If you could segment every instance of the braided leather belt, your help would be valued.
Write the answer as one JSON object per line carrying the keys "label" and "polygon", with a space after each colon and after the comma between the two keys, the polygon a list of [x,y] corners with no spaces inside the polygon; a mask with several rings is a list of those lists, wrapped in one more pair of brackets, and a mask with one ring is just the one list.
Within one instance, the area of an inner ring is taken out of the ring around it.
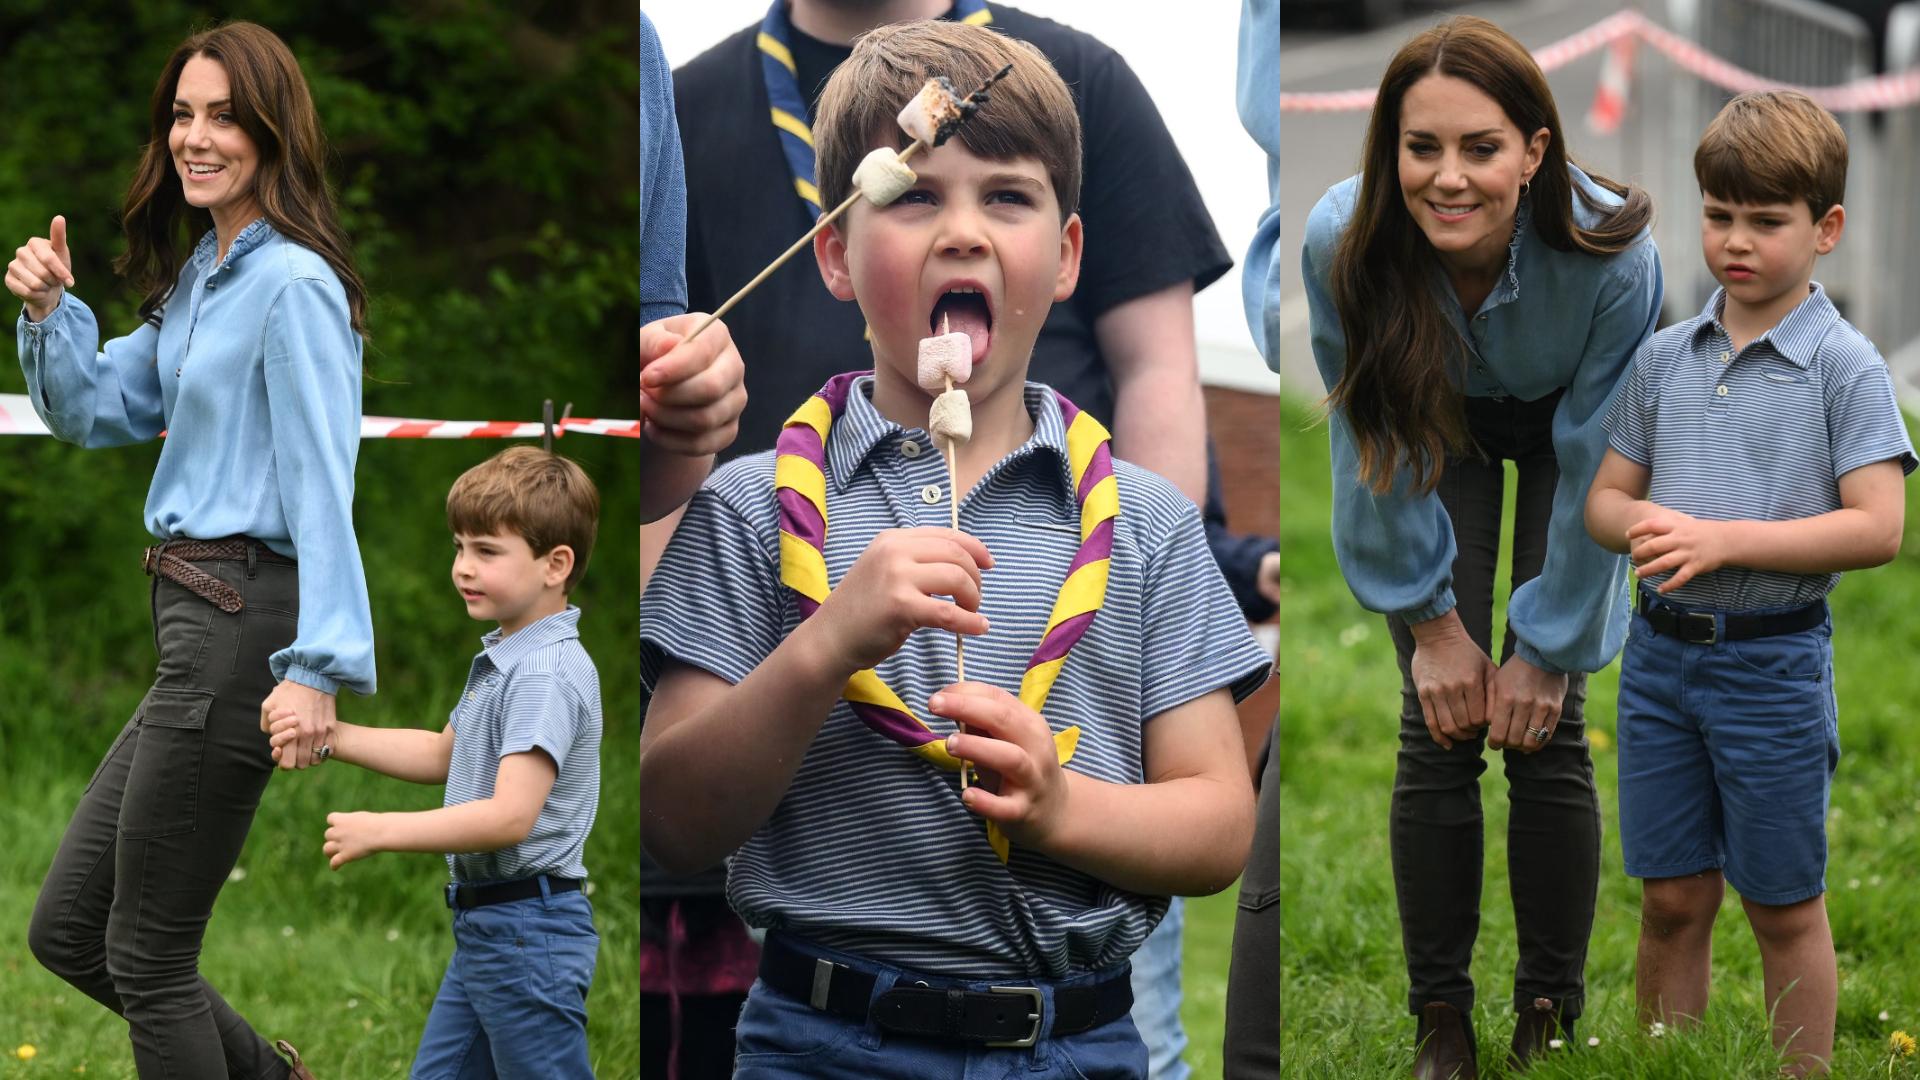
{"label": "braided leather belt", "polygon": [[211,561],[260,561],[294,566],[295,560],[280,555],[258,541],[243,537],[230,537],[219,541],[185,540],[168,541],[145,549],[142,558],[142,572],[175,582],[227,614],[237,614],[243,609],[244,603],[238,589],[193,564]]}

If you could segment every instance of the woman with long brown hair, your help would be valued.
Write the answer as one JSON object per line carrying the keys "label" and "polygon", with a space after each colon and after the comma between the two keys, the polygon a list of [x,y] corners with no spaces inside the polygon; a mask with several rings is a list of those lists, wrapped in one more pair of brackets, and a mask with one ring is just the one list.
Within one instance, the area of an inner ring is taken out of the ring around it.
{"label": "woman with long brown hair", "polygon": [[[1570,161],[1550,88],[1526,49],[1489,21],[1457,16],[1413,38],[1392,59],[1378,89],[1359,174],[1330,189],[1310,214],[1303,256],[1314,354],[1328,390],[1335,495],[1333,536],[1343,574],[1361,605],[1386,615],[1403,676],[1399,750],[1391,813],[1391,850],[1417,1034],[1416,1077],[1476,1076],[1469,966],[1478,924],[1483,842],[1479,790],[1483,742],[1503,750],[1511,808],[1507,855],[1519,942],[1511,1060],[1522,1066],[1555,1035],[1569,1035],[1583,1006],[1583,970],[1597,887],[1600,820],[1582,714],[1585,674],[1603,667],[1622,646],[1626,622],[1625,560],[1601,549],[1584,532],[1583,501],[1607,442],[1600,417],[1639,344],[1655,329],[1662,290],[1646,192],[1584,171]],[[1501,662],[1492,660],[1491,621],[1507,459],[1518,466],[1511,585]]]}
{"label": "woman with long brown hair", "polygon": [[[371,616],[352,520],[353,474],[359,439],[361,357],[366,298],[325,179],[325,144],[307,85],[291,52],[266,28],[234,22],[192,36],[175,49],[152,95],[150,139],[123,206],[126,250],[115,265],[142,293],[139,328],[102,346],[95,316],[76,296],[64,216],[17,251],[4,280],[25,307],[18,325],[19,353],[35,408],[58,438],[89,447],[131,444],[166,433],[144,515],[157,544],[146,551],[158,660],[155,682],[95,773],[64,836],[37,901],[28,940],[46,967],[126,1019],[141,1078],[309,1077],[285,1041],[286,1062],[197,973],[202,935],[274,768],[304,768],[328,758],[338,688],[374,692]],[[283,752],[270,748],[264,717],[291,709],[299,735]]]}

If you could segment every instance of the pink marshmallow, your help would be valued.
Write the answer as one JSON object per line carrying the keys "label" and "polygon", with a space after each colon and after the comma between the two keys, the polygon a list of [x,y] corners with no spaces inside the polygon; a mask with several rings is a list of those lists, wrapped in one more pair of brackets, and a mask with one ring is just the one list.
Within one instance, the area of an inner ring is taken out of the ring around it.
{"label": "pink marshmallow", "polygon": [[972,339],[965,332],[954,332],[921,339],[918,350],[917,383],[929,393],[939,393],[945,389],[945,378],[950,375],[956,385],[964,384],[971,374]]}

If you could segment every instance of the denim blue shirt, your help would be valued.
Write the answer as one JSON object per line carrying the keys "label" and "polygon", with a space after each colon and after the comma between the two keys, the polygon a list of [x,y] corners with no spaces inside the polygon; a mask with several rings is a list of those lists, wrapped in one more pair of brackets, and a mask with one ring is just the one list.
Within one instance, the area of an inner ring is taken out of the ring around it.
{"label": "denim blue shirt", "polygon": [[1279,0],[1243,0],[1238,42],[1237,107],[1243,127],[1266,152],[1270,205],[1262,214],[1242,266],[1242,294],[1248,322],[1256,346],[1272,371],[1278,372],[1280,363],[1278,326],[1280,299],[1279,261],[1276,250],[1280,231],[1279,196],[1280,131],[1279,118]]}
{"label": "denim blue shirt", "polygon": [[651,21],[641,13],[641,168],[640,172],[641,244],[640,287],[642,325],[686,311],[688,299],[684,260],[687,203],[683,159],[676,118],[670,70]]}
{"label": "denim blue shirt", "polygon": [[376,689],[373,638],[366,586],[351,515],[361,419],[361,340],[352,328],[346,294],[326,261],[258,220],[241,231],[217,266],[215,234],[206,233],[185,265],[156,326],[149,323],[101,348],[98,324],[88,306],[69,293],[42,323],[17,320],[18,351],[34,407],[56,438],[87,447],[127,445],[167,433],[144,510],[147,528],[157,539],[253,537],[299,562],[300,604],[295,642],[271,657],[272,675],[333,694],[341,684],[367,695]]}
{"label": "denim blue shirt", "polygon": [[[1551,429],[1560,475],[1552,506],[1544,564],[1539,576],[1514,590],[1506,611],[1520,657],[1551,672],[1596,671],[1608,663],[1623,644],[1628,614],[1627,559],[1600,548],[1584,527],[1584,500],[1608,442],[1602,418],[1637,349],[1656,329],[1663,281],[1654,244],[1645,236],[1620,254],[1604,257],[1554,250],[1531,228],[1524,199],[1502,278],[1469,321],[1444,275],[1435,283],[1444,308],[1468,351],[1464,372],[1466,395],[1532,401],[1563,389]],[[1388,494],[1376,495],[1360,482],[1351,429],[1337,411],[1329,418],[1334,482],[1333,540],[1342,571],[1362,606],[1416,623],[1442,615],[1455,607],[1451,568],[1457,551],[1451,523],[1437,494],[1420,494],[1403,467]],[[1309,214],[1303,251],[1303,275],[1309,300],[1312,350],[1327,388],[1335,385],[1345,368],[1345,344],[1328,277],[1340,237],[1350,218],[1361,180],[1357,175],[1332,187]],[[1573,180],[1609,209],[1621,201],[1570,164]],[[1583,227],[1595,224],[1601,215],[1574,199],[1575,218]]]}

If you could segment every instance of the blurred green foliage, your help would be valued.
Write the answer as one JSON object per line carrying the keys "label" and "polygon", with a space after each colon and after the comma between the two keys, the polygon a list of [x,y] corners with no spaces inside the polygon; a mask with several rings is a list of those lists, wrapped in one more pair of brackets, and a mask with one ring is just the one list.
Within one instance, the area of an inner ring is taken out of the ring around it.
{"label": "blurred green foliage", "polygon": [[[110,269],[123,246],[118,209],[146,138],[145,109],[167,56],[187,34],[223,19],[253,19],[280,33],[302,62],[332,149],[330,173],[371,299],[364,405],[367,414],[468,419],[538,419],[541,399],[570,402],[577,416],[634,417],[637,397],[637,20],[629,3],[445,0],[396,3],[237,0],[226,8],[175,0],[128,5],[87,0],[11,0],[0,8],[0,255],[67,215],[76,286],[111,334],[133,330],[136,296]],[[15,847],[49,855],[86,775],[152,679],[147,583],[135,561],[147,538],[141,514],[158,446],[87,452],[46,438],[0,436],[0,795]],[[468,620],[449,583],[443,494],[460,471],[503,448],[501,441],[369,441],[361,446],[355,517],[374,613],[380,694],[341,700],[343,720],[439,727],[458,692],[483,627]],[[633,961],[610,954],[615,941],[630,952],[637,937],[637,459],[630,441],[575,435],[556,445],[596,479],[604,500],[599,542],[576,602],[584,609],[583,639],[600,668],[606,717],[602,812],[587,856],[606,939],[595,995],[596,1056],[608,1075],[628,1075],[638,988]],[[325,878],[331,915],[345,892],[365,912],[406,911],[445,926],[432,889],[445,868],[431,857],[379,856],[392,872],[328,875],[318,850],[326,809],[431,805],[439,794],[332,766],[275,781],[243,860],[253,881],[298,882],[284,895],[255,887],[223,901],[209,948],[226,918],[241,926],[296,921],[286,908]],[[0,904],[0,962],[20,993],[56,994],[62,987],[25,956],[26,891],[6,890]],[[25,391],[18,363],[2,362],[0,394]],[[272,912],[250,910],[247,895],[275,895]],[[400,1019],[410,1040],[426,1007]],[[428,994],[438,968],[420,973]]]}

